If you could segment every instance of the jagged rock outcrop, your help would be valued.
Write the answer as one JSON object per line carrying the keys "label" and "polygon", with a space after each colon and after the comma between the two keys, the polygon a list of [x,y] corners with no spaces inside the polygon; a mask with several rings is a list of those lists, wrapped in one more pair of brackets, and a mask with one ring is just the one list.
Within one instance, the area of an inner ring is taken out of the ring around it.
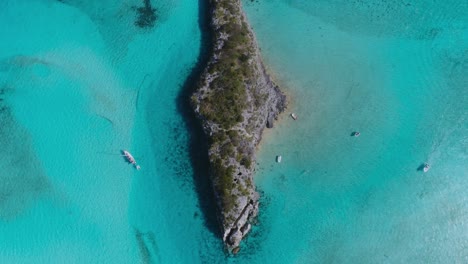
{"label": "jagged rock outcrop", "polygon": [[286,98],[265,71],[254,36],[243,14],[239,0],[210,0],[212,18],[211,27],[213,39],[213,47],[212,54],[199,82],[199,87],[192,97],[192,104],[197,115],[201,121],[205,132],[209,139],[209,145],[210,173],[219,210],[219,217],[223,232],[223,240],[230,251],[237,252],[241,241],[251,229],[251,223],[258,213],[258,205],[259,195],[256,191],[253,179],[255,160],[255,150],[261,139],[262,132],[265,127],[273,127],[273,122],[286,106]]}

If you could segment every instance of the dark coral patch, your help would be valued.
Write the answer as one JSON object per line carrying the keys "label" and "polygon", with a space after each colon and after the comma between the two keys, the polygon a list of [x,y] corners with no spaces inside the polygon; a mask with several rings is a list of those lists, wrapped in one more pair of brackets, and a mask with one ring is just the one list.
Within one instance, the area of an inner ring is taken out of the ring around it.
{"label": "dark coral patch", "polygon": [[152,7],[150,0],[144,0],[144,5],[145,6],[136,8],[138,15],[135,25],[141,28],[149,28],[154,27],[157,17],[156,13],[156,9]]}

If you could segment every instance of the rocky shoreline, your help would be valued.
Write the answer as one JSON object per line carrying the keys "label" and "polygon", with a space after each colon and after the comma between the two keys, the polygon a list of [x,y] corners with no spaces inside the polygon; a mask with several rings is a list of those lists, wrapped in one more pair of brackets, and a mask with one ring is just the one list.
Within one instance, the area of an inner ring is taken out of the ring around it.
{"label": "rocky shoreline", "polygon": [[286,108],[286,98],[267,73],[261,59],[258,47],[253,34],[242,10],[240,0],[209,0],[210,5],[211,21],[210,27],[213,44],[210,58],[200,78],[198,88],[191,98],[193,108],[202,125],[209,142],[210,175],[218,207],[218,217],[220,221],[224,243],[230,252],[237,253],[241,242],[251,229],[251,223],[258,214],[259,196],[255,189],[253,177],[256,158],[255,154],[256,148],[260,141],[265,127],[271,128],[278,115]]}

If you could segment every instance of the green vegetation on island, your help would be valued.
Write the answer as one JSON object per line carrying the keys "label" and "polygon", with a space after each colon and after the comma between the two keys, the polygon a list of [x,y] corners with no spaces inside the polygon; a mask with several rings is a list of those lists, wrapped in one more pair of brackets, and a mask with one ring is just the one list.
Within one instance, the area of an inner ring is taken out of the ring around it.
{"label": "green vegetation on island", "polygon": [[241,136],[237,130],[233,127],[245,121],[243,115],[246,109],[248,101],[246,87],[253,77],[250,61],[255,51],[253,45],[251,33],[248,28],[248,24],[238,18],[241,11],[238,1],[223,0],[225,1],[212,1],[214,11],[213,21],[220,21],[219,28],[215,29],[213,43],[218,43],[219,38],[224,40],[221,49],[217,52],[218,58],[209,65],[207,69],[208,74],[216,76],[210,84],[210,89],[201,99],[194,96],[192,100],[199,100],[200,114],[207,121],[219,125],[221,129],[209,138],[212,151],[219,149],[220,157],[212,161],[212,169],[217,178],[213,185],[222,200],[222,206],[227,210],[231,210],[235,205],[238,194],[231,192],[236,188],[239,194],[245,194],[249,191],[241,184],[236,184],[233,179],[234,167],[225,165],[223,161],[230,157],[234,157],[243,166],[250,169],[252,162],[251,155],[239,146],[250,144],[247,138]]}
{"label": "green vegetation on island", "polygon": [[239,19],[237,15],[240,11],[237,1],[219,1],[214,4],[216,10],[214,19],[218,21],[224,21],[214,34],[214,44],[218,39],[223,38],[221,34],[227,34],[217,60],[210,64],[208,68],[208,73],[218,75],[211,84],[214,89],[205,97],[201,103],[200,113],[207,119],[221,125],[225,129],[230,129],[236,124],[243,121],[242,114],[246,106],[247,95],[246,94],[245,83],[249,81],[252,77],[251,66],[250,68],[249,61],[254,51],[248,25],[242,20],[239,24]]}
{"label": "green vegetation on island", "polygon": [[201,78],[198,89],[191,98],[193,106],[202,123],[209,140],[210,173],[220,212],[220,218],[224,232],[223,239],[230,250],[237,251],[241,240],[250,230],[250,220],[256,216],[258,210],[258,198],[253,181],[253,170],[255,159],[255,148],[261,138],[261,134],[268,121],[271,122],[285,108],[285,97],[274,84],[266,74],[260,59],[254,38],[241,10],[240,0],[210,0],[212,19],[211,27],[213,48],[211,57]]}

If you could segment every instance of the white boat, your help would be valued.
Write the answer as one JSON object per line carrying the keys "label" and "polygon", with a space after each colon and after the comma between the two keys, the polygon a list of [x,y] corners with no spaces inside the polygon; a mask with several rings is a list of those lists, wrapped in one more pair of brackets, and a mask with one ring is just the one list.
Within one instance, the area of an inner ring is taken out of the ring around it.
{"label": "white boat", "polygon": [[123,155],[129,163],[134,164],[136,164],[136,161],[132,155],[128,151],[124,150],[122,151],[123,153]]}
{"label": "white boat", "polygon": [[123,155],[129,163],[133,164],[138,171],[140,168],[139,164],[138,166],[135,159],[130,152],[126,151],[127,150],[122,150]]}
{"label": "white boat", "polygon": [[355,137],[359,137],[360,136],[360,132],[357,131],[353,133],[354,138]]}
{"label": "white boat", "polygon": [[297,120],[297,115],[295,113],[291,113],[291,117],[295,120]]}
{"label": "white boat", "polygon": [[281,154],[280,156],[279,154],[276,158],[276,162],[279,163],[281,162],[282,158]]}
{"label": "white boat", "polygon": [[423,169],[424,172],[426,172],[430,169],[430,165],[427,163],[425,163]]}

